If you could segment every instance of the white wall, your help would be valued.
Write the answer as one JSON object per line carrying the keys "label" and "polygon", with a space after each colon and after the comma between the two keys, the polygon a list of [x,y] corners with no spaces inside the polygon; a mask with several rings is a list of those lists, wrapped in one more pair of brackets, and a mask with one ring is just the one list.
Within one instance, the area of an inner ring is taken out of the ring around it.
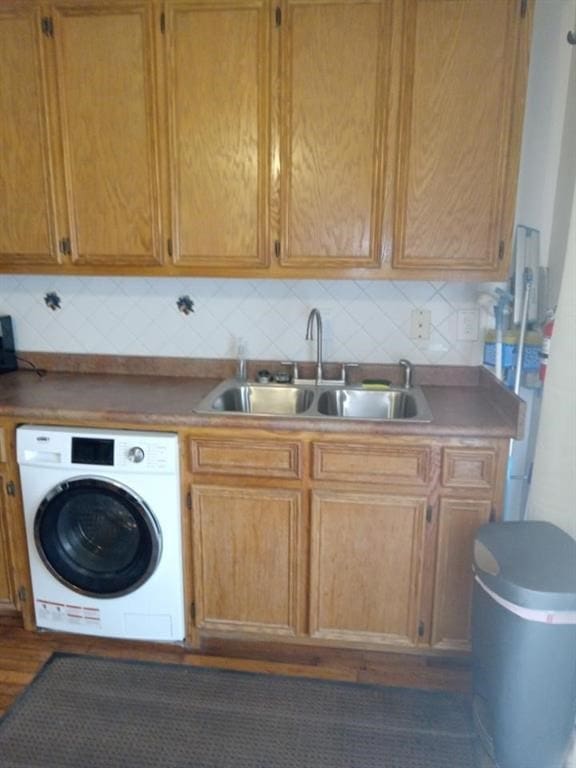
{"label": "white wall", "polygon": [[545,520],[560,526],[576,539],[576,305],[576,194],[573,194],[571,209],[571,223],[564,271],[546,380],[543,395],[531,490],[528,502],[527,518]]}
{"label": "white wall", "polygon": [[565,187],[573,184],[576,167],[576,153],[574,149],[574,133],[570,131],[570,123],[576,110],[576,94],[574,68],[572,47],[566,41],[567,32],[575,26],[576,0],[536,0],[528,86],[518,189],[516,222],[540,230],[542,264],[553,267],[552,293],[557,296],[562,264],[555,265],[556,250],[551,253],[551,245],[563,237],[563,246],[560,250],[565,251],[568,223],[568,217],[555,221],[559,202],[565,194]]}
{"label": "white wall", "polygon": [[[85,278],[41,276],[0,276],[0,314],[10,314],[13,320],[18,350],[102,354],[205,357],[212,358],[235,357],[238,338],[245,338],[250,358],[314,360],[315,342],[305,342],[306,319],[312,306],[321,309],[325,328],[325,360],[342,361],[393,362],[405,356],[417,363],[478,365],[481,361],[483,341],[458,341],[458,310],[476,310],[476,299],[483,286],[468,283],[363,281],[307,281],[145,278]],[[415,308],[430,310],[432,323],[431,336],[427,342],[410,339],[411,315]],[[195,305],[195,312],[187,316],[177,310],[176,303],[181,295],[189,295]],[[45,306],[44,296],[54,290],[61,298],[61,309],[54,311]]]}

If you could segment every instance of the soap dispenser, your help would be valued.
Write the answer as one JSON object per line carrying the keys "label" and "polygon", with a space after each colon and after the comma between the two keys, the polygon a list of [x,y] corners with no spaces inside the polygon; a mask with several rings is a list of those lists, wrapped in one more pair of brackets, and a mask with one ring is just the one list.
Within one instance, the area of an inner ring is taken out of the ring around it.
{"label": "soap dispenser", "polygon": [[239,338],[237,344],[236,380],[241,381],[246,381],[247,377],[246,362],[247,349],[245,340],[243,338]]}

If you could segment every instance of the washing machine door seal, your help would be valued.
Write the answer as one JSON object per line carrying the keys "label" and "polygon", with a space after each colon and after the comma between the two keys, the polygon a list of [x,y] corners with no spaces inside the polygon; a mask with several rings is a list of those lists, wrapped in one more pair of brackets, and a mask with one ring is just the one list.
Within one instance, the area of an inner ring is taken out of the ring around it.
{"label": "washing machine door seal", "polygon": [[62,482],[51,490],[42,501],[35,516],[34,529],[36,548],[45,565],[55,578],[77,593],[100,598],[114,598],[133,592],[149,579],[154,572],[161,556],[162,542],[161,530],[152,512],[143,499],[123,485],[107,478],[79,477]]}

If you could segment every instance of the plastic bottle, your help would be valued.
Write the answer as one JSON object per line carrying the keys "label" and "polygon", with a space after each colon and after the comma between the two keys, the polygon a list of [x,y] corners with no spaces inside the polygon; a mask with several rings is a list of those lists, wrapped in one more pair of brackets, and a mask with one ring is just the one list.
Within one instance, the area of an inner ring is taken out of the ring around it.
{"label": "plastic bottle", "polygon": [[236,379],[239,381],[246,381],[247,376],[246,367],[246,362],[247,346],[244,338],[239,338],[237,342],[237,352],[236,375]]}

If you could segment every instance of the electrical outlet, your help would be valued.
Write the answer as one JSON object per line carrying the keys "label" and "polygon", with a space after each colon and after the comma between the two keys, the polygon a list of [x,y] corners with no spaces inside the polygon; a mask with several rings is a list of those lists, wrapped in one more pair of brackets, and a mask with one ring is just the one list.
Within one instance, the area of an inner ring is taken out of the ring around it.
{"label": "electrical outlet", "polygon": [[479,312],[475,309],[469,310],[459,310],[457,314],[457,340],[462,341],[477,341],[479,336]]}
{"label": "electrical outlet", "polygon": [[410,338],[417,340],[427,340],[430,338],[431,326],[431,314],[430,310],[425,310],[413,309],[411,315],[411,321]]}

